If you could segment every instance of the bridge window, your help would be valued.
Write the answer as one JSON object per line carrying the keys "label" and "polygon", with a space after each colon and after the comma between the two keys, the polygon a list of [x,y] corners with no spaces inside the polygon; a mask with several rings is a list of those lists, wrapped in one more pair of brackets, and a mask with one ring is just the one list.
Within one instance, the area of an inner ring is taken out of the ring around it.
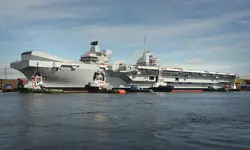
{"label": "bridge window", "polygon": [[30,54],[34,51],[30,51],[28,52],[24,52],[20,55],[25,55]]}
{"label": "bridge window", "polygon": [[149,79],[150,80],[154,80],[154,76],[150,76]]}

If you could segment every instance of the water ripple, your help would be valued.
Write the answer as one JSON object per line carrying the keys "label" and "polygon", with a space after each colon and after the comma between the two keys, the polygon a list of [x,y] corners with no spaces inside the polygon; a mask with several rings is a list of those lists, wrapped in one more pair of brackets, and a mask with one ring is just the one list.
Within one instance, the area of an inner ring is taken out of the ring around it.
{"label": "water ripple", "polygon": [[205,150],[209,149],[216,150],[241,150],[250,149],[250,109],[249,92],[238,92],[234,93],[160,93],[119,95],[111,94],[89,94],[41,95],[9,94],[0,95],[0,149],[27,150],[34,150],[75,149],[106,149],[110,150],[123,149],[151,149],[192,150]]}

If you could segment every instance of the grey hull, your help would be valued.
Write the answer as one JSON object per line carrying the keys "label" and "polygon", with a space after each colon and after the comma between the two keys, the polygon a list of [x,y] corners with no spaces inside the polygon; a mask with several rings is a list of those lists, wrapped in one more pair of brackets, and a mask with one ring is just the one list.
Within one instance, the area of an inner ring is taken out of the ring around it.
{"label": "grey hull", "polygon": [[[94,69],[77,69],[73,71],[70,69],[63,69],[56,71],[50,68],[39,68],[38,71],[47,79],[44,80],[46,87],[74,87],[83,88],[89,82],[93,80],[93,75],[96,70]],[[38,68],[31,67],[30,67],[20,70],[29,80],[33,80],[32,79],[31,75],[38,70],[37,69]]]}

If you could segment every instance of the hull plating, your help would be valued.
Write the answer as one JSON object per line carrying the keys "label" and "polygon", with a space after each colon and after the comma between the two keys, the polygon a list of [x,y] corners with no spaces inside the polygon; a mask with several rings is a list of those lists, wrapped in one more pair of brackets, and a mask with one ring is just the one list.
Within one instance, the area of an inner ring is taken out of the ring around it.
{"label": "hull plating", "polygon": [[[73,70],[70,68],[62,68],[58,69],[52,68],[45,68],[39,67],[38,71],[45,77],[46,77],[45,83],[48,88],[71,88],[84,89],[85,85],[93,80],[93,76],[97,69],[85,69],[84,67],[75,69]],[[130,87],[131,84],[136,84],[139,86],[145,87],[149,87],[153,85],[155,81],[140,81],[136,82],[131,80],[127,75],[126,73],[122,72],[121,72],[104,71],[105,75],[105,79],[107,83],[108,83],[114,87]],[[197,89],[195,90],[202,89],[206,89],[209,85],[213,85],[224,86],[228,83],[191,83],[175,82],[171,82],[173,83],[169,83],[169,84],[174,86],[174,89]],[[29,67],[24,69],[20,70],[30,81],[31,79],[31,75],[38,69],[35,67]]]}
{"label": "hull plating", "polygon": [[[56,70],[49,68],[39,68],[38,71],[46,78],[44,81],[46,85],[46,87],[52,87],[63,88],[61,87],[70,88],[84,88],[87,83],[93,80],[93,74],[98,70],[94,69],[77,69],[73,70],[69,68],[63,68]],[[37,69],[33,67],[30,67],[20,70],[29,80],[33,80],[31,79],[32,77],[31,76]]]}

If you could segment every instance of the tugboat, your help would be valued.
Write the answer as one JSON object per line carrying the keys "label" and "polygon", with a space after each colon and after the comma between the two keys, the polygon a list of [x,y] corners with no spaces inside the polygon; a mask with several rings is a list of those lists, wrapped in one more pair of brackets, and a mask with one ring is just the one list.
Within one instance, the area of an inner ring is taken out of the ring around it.
{"label": "tugboat", "polygon": [[111,88],[114,90],[125,90],[126,92],[133,93],[146,93],[153,92],[153,91],[147,88],[142,88],[134,84],[131,84],[130,89],[129,87],[125,87]]}
{"label": "tugboat", "polygon": [[164,82],[164,77],[163,79],[162,72],[160,67],[159,65],[158,72],[158,76],[156,78],[156,82],[150,87],[148,88],[151,90],[155,92],[172,92],[172,91],[174,88],[174,86],[170,85],[166,85],[168,84]]}
{"label": "tugboat", "polygon": [[104,73],[100,70],[96,72],[95,72],[93,77],[93,81],[88,83],[88,84],[85,85],[85,87],[89,93],[115,93],[124,94],[127,92],[124,90],[119,90],[121,89],[115,90],[114,89],[113,91],[112,86],[105,82],[105,80]]}
{"label": "tugboat", "polygon": [[93,81],[88,83],[89,84],[85,85],[85,87],[88,91],[89,92],[93,93],[100,92],[107,92],[111,90],[111,86],[109,86],[109,84],[105,82],[105,78],[103,72],[99,70],[100,71],[95,72],[93,77]]}
{"label": "tugboat", "polygon": [[30,81],[27,83],[29,84],[22,87],[18,88],[19,92],[22,93],[61,93],[65,92],[63,90],[51,89],[46,89],[45,83],[43,81],[43,76],[39,73],[41,72],[35,72],[32,77],[32,81]]}

